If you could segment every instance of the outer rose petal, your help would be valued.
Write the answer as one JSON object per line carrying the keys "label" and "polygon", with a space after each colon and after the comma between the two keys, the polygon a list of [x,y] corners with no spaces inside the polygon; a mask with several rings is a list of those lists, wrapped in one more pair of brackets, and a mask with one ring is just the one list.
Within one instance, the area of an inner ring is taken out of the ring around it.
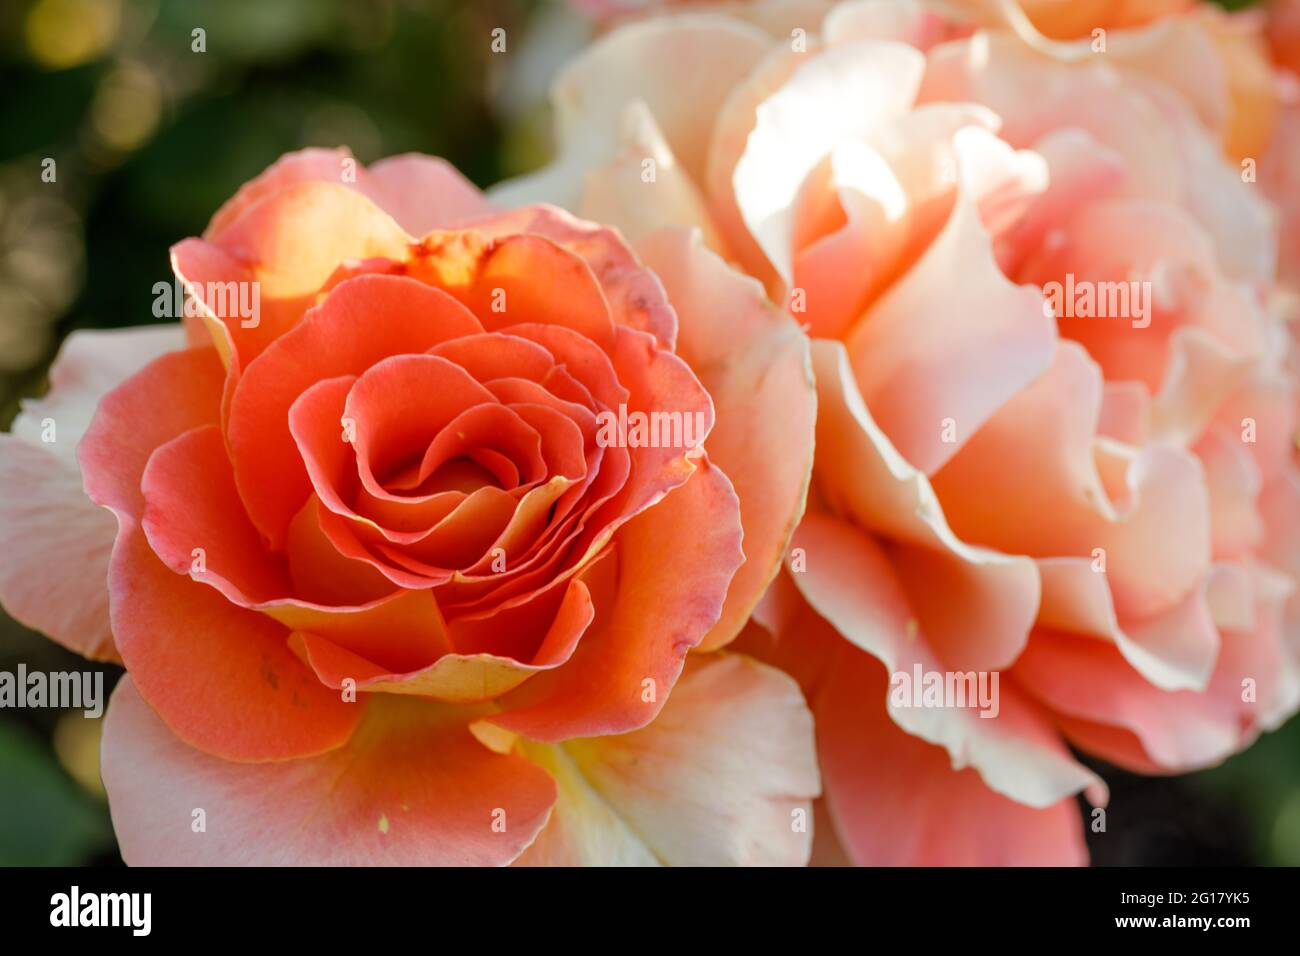
{"label": "outer rose petal", "polygon": [[[1139,452],[1095,439],[1103,392],[1100,371],[1079,345],[1065,341],[1058,347],[1052,368],[1004,406],[933,479],[952,528],[965,539],[1007,552],[1047,557],[1093,555],[1093,548],[1103,548],[1118,613],[1125,618],[1149,618],[1176,604],[1202,579],[1210,559],[1208,499],[1199,462],[1182,449],[1151,444]],[[1025,435],[1041,436],[1027,443]]]}
{"label": "outer rose petal", "polygon": [[974,102],[992,108],[1004,122],[999,135],[1014,147],[1030,146],[1049,133],[1066,127],[1082,130],[1123,158],[1127,174],[1123,194],[1177,202],[1185,186],[1176,135],[1166,126],[1155,106],[1102,64],[1088,64],[1070,68],[1027,47],[1022,40],[1010,33],[980,33],[968,41],[940,45],[929,56],[920,102]]}
{"label": "outer rose petal", "polygon": [[234,607],[214,590],[168,570],[150,548],[140,526],[145,504],[141,488],[143,471],[154,450],[187,431],[217,423],[224,372],[213,348],[173,352],[158,358],[102,399],[78,452],[88,496],[117,514],[119,529],[108,574],[112,628],[120,655],[145,695],[182,737],[203,748],[238,759],[257,760],[320,752],[346,741],[358,714],[348,713],[336,696],[318,684],[285,647],[285,629],[253,612]]}
{"label": "outer rose petal", "polygon": [[[805,61],[806,53],[796,53],[785,43],[769,52],[750,74],[730,92],[715,120],[709,150],[705,189],[709,201],[712,220],[723,236],[726,253],[736,261],[745,272],[757,278],[770,288],[776,285],[775,273],[767,257],[745,224],[732,184],[735,167],[746,149],[749,136],[757,120],[757,108],[785,84],[795,69]],[[810,39],[810,49],[816,49],[815,41]]]}
{"label": "outer rose petal", "polygon": [[409,153],[385,158],[369,167],[367,195],[386,211],[411,235],[418,236],[460,220],[489,211],[492,207],[480,191],[449,163],[441,158]]}
{"label": "outer rose petal", "polygon": [[15,420],[11,430],[14,435],[30,442],[42,443],[42,419],[53,418],[57,424],[57,441],[45,447],[66,460],[75,461],[75,448],[89,426],[102,397],[159,356],[185,348],[184,331],[178,323],[103,331],[79,330],[72,332],[62,346],[49,374],[50,392],[40,399],[23,403],[23,410]]}
{"label": "outer rose petal", "polygon": [[288,630],[263,615],[234,605],[214,589],[168,570],[150,548],[141,530],[134,525],[124,528],[115,547],[109,577],[112,596],[112,626],[122,658],[140,691],[178,737],[195,747],[226,759],[255,762],[318,754],[337,747],[349,739],[363,708],[342,702],[341,695],[323,685],[287,648]]}
{"label": "outer rose petal", "polygon": [[729,584],[743,560],[738,501],[727,477],[705,458],[699,458],[693,475],[682,485],[622,527],[614,538],[616,554],[600,564],[600,571],[618,576],[608,591],[592,583],[598,616],[566,666],[537,676],[502,700],[505,712],[490,719],[494,725],[546,742],[624,732],[645,726],[658,714],[679,674],[687,652],[699,643],[720,617]]}
{"label": "outer rose petal", "polygon": [[[389,699],[372,705],[364,723],[347,746],[323,756],[258,765],[230,763],[192,749],[173,736],[142,699],[128,675],[117,685],[105,721],[102,767],[122,856],[132,865],[476,865],[509,863],[528,845],[545,822],[555,797],[555,785],[544,772],[519,757],[498,755],[483,747],[467,729],[463,711],[431,703]],[[193,809],[205,810],[207,832],[191,830]],[[492,826],[504,810],[504,829]]]}
{"label": "outer rose petal", "polygon": [[462,218],[483,213],[491,208],[482,194],[445,160],[413,153],[389,157],[368,168],[362,167],[347,149],[308,148],[284,156],[254,179],[247,183],[217,211],[205,232],[205,238],[213,242],[245,211],[258,200],[299,183],[317,181],[351,186],[369,198],[390,215],[410,234],[418,236]]}
{"label": "outer rose petal", "polygon": [[[1228,108],[1226,93],[1258,93],[1224,89],[1221,51],[1230,61],[1246,54],[1231,72],[1244,76],[1258,72],[1249,52],[1239,48],[1228,30],[1202,28],[1212,20],[1184,18],[1147,31],[1112,36],[1102,65],[1088,40],[1066,46],[1038,43],[1049,51],[1046,55],[1010,32],[979,34],[968,43],[944,45],[933,52],[921,99],[974,101],[993,107],[1004,121],[1003,138],[1018,146],[1030,145],[1050,130],[1081,128],[1122,156],[1127,172],[1122,194],[1182,203],[1213,235],[1224,271],[1232,277],[1258,282],[1270,282],[1276,253],[1271,214],[1266,203],[1223,157],[1211,132]],[[1272,113],[1271,93],[1264,83],[1264,96],[1249,110],[1233,103],[1226,152],[1258,156],[1263,147],[1241,151],[1239,145],[1259,134],[1236,121]]]}
{"label": "outer rose petal", "polygon": [[103,398],[77,451],[87,496],[117,514],[120,528],[137,522],[145,507],[140,481],[150,455],[159,446],[193,428],[217,423],[224,372],[214,348],[196,348],[166,354],[154,360]]}
{"label": "outer rose petal", "polygon": [[116,530],[113,517],[86,498],[77,468],[44,449],[7,434],[0,435],[0,546],[9,557],[0,568],[0,602],[13,618],[89,659],[118,661],[108,620],[107,570]]}
{"label": "outer rose petal", "polygon": [[759,284],[730,270],[716,255],[702,246],[699,235],[680,230],[665,230],[650,235],[637,246],[647,265],[660,276],[680,317],[679,353],[691,366],[713,398],[717,419],[707,443],[710,457],[731,477],[740,501],[746,561],[732,582],[722,617],[701,643],[700,650],[712,650],[726,643],[741,629],[751,610],[779,569],[781,558],[803,510],[812,464],[813,426],[816,414],[816,394],[812,384],[808,343],[792,320],[769,307]]}
{"label": "outer rose petal", "polygon": [[[620,151],[606,164],[587,173],[583,198],[579,211],[584,218],[613,225],[630,241],[635,242],[647,233],[670,226],[701,228],[711,248],[724,248],[714,229],[702,195],[673,155],[647,106],[641,100],[634,100],[625,108],[621,121]],[[655,163],[655,178],[649,183],[644,178],[647,159]]]}
{"label": "outer rose petal", "polygon": [[[846,524],[818,515],[809,515],[793,540],[808,553],[808,568],[793,576],[807,600],[849,643],[880,660],[891,673],[911,673],[916,665],[929,672],[955,666],[931,652],[924,634],[908,622],[908,603],[891,571],[886,553],[870,538]],[[890,696],[887,713],[905,731],[947,748],[955,766],[975,766],[989,788],[1030,806],[1045,807],[1087,787],[1100,794],[1100,780],[1070,757],[1044,715],[1022,699],[1006,681],[1000,681],[998,712],[993,718],[978,716],[974,708],[948,709],[897,707]],[[884,689],[873,705],[885,710],[886,696]],[[851,692],[854,697],[864,696],[860,687]],[[1018,612],[1012,609],[1007,616],[1014,619]]]}
{"label": "outer rose petal", "polygon": [[[338,266],[348,260],[382,258],[402,261],[412,240],[399,225],[373,202],[358,193],[334,183],[305,180],[256,200],[207,241],[189,238],[172,249],[173,269],[200,303],[219,348],[227,335],[239,361],[223,356],[235,369],[242,369],[284,332],[296,325]],[[232,281],[259,282],[259,311],[254,325],[244,325],[245,320],[207,295],[209,284]],[[212,325],[216,320],[225,327],[223,336]]]}
{"label": "outer rose petal", "polygon": [[[811,799],[819,793],[819,775],[813,752],[812,720],[796,684],[786,674],[740,655],[692,657],[664,709],[649,727],[629,734],[577,740],[553,746],[533,745],[525,751],[555,775],[561,791],[552,820],[518,862],[525,865],[804,865],[811,851]],[[798,809],[808,826],[796,827]]]}
{"label": "outer rose petal", "polygon": [[1037,625],[1044,628],[1098,637],[1113,642],[1127,660],[1151,684],[1163,690],[1205,689],[1220,648],[1219,636],[1210,615],[1203,588],[1192,589],[1185,599],[1168,611],[1148,620],[1119,622],[1106,573],[1095,570],[1093,558],[1052,557],[1037,561],[1044,591]]}
{"label": "outer rose petal", "polygon": [[346,161],[352,158],[349,151],[313,148],[298,151],[284,155],[260,174],[240,187],[233,197],[225,202],[212,217],[203,237],[212,242],[252,205],[261,199],[299,183],[315,181],[342,184]]}
{"label": "outer rose petal", "polygon": [[818,728],[818,750],[825,778],[828,806],[842,841],[854,862],[860,865],[1085,865],[1087,860],[1078,805],[1070,796],[1041,809],[1025,806],[987,788],[973,768],[956,769],[945,751],[905,732],[889,719],[880,702],[889,690],[884,668],[844,643],[812,701]]}
{"label": "outer rose petal", "polygon": [[646,20],[617,29],[592,45],[557,78],[552,90],[560,155],[557,162],[538,173],[500,185],[489,193],[494,202],[508,207],[541,200],[575,210],[582,206],[585,173],[608,162],[619,149],[619,133],[626,106],[635,99],[644,101],[666,140],[667,147],[696,185],[703,184],[707,148],[714,118],[726,96],[764,54],[771,40],[761,31],[727,17],[690,14]]}
{"label": "outer rose petal", "polygon": [[[9,434],[0,436],[0,547],[23,558],[0,569],[0,602],[17,621],[42,632],[69,649],[93,659],[118,660],[109,628],[107,570],[116,530],[114,519],[87,498],[74,452],[102,396],[155,357],[185,347],[181,326],[173,324],[102,332],[77,330],[66,340],[50,372],[51,389],[44,398],[25,403]],[[44,442],[45,420],[53,421],[53,442]]]}
{"label": "outer rose petal", "polygon": [[[1260,729],[1274,729],[1295,707],[1299,691],[1294,661],[1283,634],[1283,608],[1294,587],[1289,579],[1271,572],[1243,573],[1241,566],[1217,565],[1208,598],[1217,608],[1222,641],[1213,676],[1204,692],[1163,691],[1143,680],[1114,649],[1099,641],[1067,635],[1036,633],[1015,669],[1026,687],[1057,713],[1063,730],[1075,743],[1119,766],[1147,773],[1191,770],[1211,765],[1248,745]],[[1257,699],[1243,700],[1243,682],[1248,677],[1257,684]],[[1226,614],[1226,604],[1244,605]]]}
{"label": "outer rose petal", "polygon": [[853,525],[898,544],[898,570],[925,583],[928,577],[939,572],[947,583],[946,601],[918,601],[914,609],[921,618],[931,644],[950,666],[962,669],[996,669],[1008,664],[1022,649],[1040,597],[1038,574],[1030,558],[972,546],[957,537],[946,521],[939,500],[926,477],[904,460],[872,419],[851,376],[842,344],[818,339],[812,343],[819,398],[815,484],[829,508],[850,518]]}

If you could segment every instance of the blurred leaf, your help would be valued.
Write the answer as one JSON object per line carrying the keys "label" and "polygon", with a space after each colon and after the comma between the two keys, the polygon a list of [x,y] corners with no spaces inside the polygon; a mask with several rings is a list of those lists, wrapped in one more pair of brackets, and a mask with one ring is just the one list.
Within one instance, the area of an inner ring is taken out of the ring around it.
{"label": "blurred leaf", "polygon": [[83,864],[112,844],[112,833],[105,807],[80,791],[59,766],[51,752],[23,730],[9,723],[0,723],[0,866],[61,866]]}
{"label": "blurred leaf", "polygon": [[1300,822],[1296,821],[1300,802],[1300,719],[1294,718],[1280,729],[1264,735],[1247,750],[1234,756],[1218,767],[1187,777],[1188,783],[1205,795],[1231,800],[1241,818],[1249,822],[1252,856],[1264,864],[1300,866]]}
{"label": "blurred leaf", "polygon": [[171,0],[161,7],[160,33],[178,38],[189,46],[194,29],[204,29],[206,53],[243,60],[274,60],[292,56],[314,43],[330,26],[334,13],[333,5],[315,0],[224,0],[220,3],[212,3],[207,0]]}

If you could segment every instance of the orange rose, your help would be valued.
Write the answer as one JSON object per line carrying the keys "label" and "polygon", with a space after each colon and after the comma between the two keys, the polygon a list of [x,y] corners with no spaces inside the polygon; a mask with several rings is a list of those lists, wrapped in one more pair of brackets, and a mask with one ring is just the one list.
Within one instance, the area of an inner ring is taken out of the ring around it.
{"label": "orange rose", "polygon": [[[810,462],[813,399],[803,338],[755,289],[685,233],[660,234],[644,265],[615,233],[543,206],[498,213],[445,163],[404,156],[361,170],[345,152],[311,150],[284,158],[219,209],[204,236],[174,246],[172,263],[189,296],[187,349],[166,330],[72,338],[53,374],[54,391],[5,437],[0,540],[29,554],[0,581],[0,594],[13,614],[91,656],[120,657],[127,670],[107,714],[102,767],[122,852],[129,863],[335,863],[804,862],[810,829],[797,823],[818,787],[809,715],[792,680],[741,655],[686,655],[729,642],[772,577],[802,506]],[[77,463],[89,498],[117,516],[116,536],[77,490]],[[52,446],[35,437],[43,418],[62,428]],[[85,428],[75,461],[62,451]]]}

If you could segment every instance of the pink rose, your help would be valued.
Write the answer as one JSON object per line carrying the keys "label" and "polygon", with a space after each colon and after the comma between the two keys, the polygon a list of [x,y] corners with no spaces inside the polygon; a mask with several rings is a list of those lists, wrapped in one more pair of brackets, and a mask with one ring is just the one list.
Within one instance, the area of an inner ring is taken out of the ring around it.
{"label": "pink rose", "polygon": [[[868,0],[838,4],[825,19],[771,32],[717,13],[662,16],[616,28],[566,69],[554,86],[560,148],[554,165],[497,190],[501,201],[557,201],[643,237],[669,224],[697,226],[715,249],[762,281],[811,334],[819,403],[813,491],[789,558],[741,644],[797,675],[814,709],[829,821],[847,859],[861,864],[1080,863],[1087,859],[1077,792],[1103,805],[1103,783],[1071,754],[1071,746],[1137,772],[1172,773],[1214,764],[1281,723],[1300,706],[1300,576],[1296,382],[1274,297],[1277,235],[1272,210],[1236,161],[1257,143],[1250,103],[1269,109],[1271,89],[1233,68],[1240,46],[1215,32],[1237,29],[1203,15],[1108,32],[1106,56],[1026,30],[983,29],[952,5]],[[933,707],[920,690],[941,679]]]}

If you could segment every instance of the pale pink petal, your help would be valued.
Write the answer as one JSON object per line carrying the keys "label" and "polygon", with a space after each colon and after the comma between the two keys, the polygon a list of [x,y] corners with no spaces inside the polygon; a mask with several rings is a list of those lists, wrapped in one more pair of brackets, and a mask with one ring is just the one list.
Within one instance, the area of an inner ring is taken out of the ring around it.
{"label": "pale pink petal", "polygon": [[[796,533],[794,543],[808,554],[808,569],[792,576],[810,605],[851,644],[880,660],[891,674],[942,671],[953,667],[931,650],[884,552],[871,538],[847,524],[818,515],[808,515]],[[888,714],[904,731],[947,748],[956,767],[974,766],[991,789],[1031,806],[1043,808],[1083,789],[1103,790],[1099,778],[1073,760],[1045,717],[1014,693],[1009,683],[1001,680],[990,707],[943,708],[900,706],[892,693],[878,697],[878,706],[888,704]]]}
{"label": "pale pink petal", "polygon": [[1204,586],[1193,589],[1181,602],[1151,619],[1119,622],[1105,569],[1099,570],[1095,559],[1058,557],[1038,560],[1044,592],[1038,625],[1048,629],[1097,637],[1115,644],[1129,664],[1155,686],[1165,690],[1204,690],[1210,679],[1221,645]]}
{"label": "pale pink petal", "polygon": [[635,100],[629,103],[620,119],[621,149],[606,163],[587,171],[583,199],[578,210],[584,218],[617,228],[628,241],[635,242],[649,232],[669,226],[696,227],[702,230],[709,245],[715,249],[723,248],[699,190],[676,159],[644,102]]}
{"label": "pale pink petal", "polygon": [[1184,179],[1177,137],[1162,120],[1158,108],[1103,63],[1069,66],[1034,51],[1011,33],[979,33],[969,40],[944,44],[932,50],[919,98],[921,102],[975,102],[991,108],[1002,120],[1001,136],[1012,146],[1030,148],[1051,131],[1066,128],[1081,130],[1122,158],[1127,175],[1119,191],[1124,195],[1176,201],[1184,194]]}
{"label": "pale pink petal", "polygon": [[1212,554],[1217,560],[1247,560],[1264,542],[1266,530],[1257,504],[1263,483],[1259,468],[1236,430],[1216,428],[1205,433],[1193,448],[1204,468],[1211,509]]}
{"label": "pale pink petal", "polygon": [[[776,275],[767,257],[744,221],[733,184],[734,170],[747,147],[748,139],[755,126],[759,106],[783,87],[809,54],[795,52],[788,44],[780,44],[769,51],[750,73],[736,84],[721,105],[715,120],[708,151],[706,179],[702,186],[706,192],[713,221],[725,244],[725,249],[717,249],[740,264],[746,273],[757,278],[779,298],[784,290],[778,289]],[[808,37],[808,49],[810,53],[817,49],[816,37]]]}
{"label": "pale pink petal", "polygon": [[818,728],[818,751],[824,776],[829,814],[853,863],[869,866],[1038,866],[1085,865],[1087,861],[1080,811],[1075,797],[1065,797],[1041,808],[1027,806],[989,788],[975,768],[957,765],[943,749],[907,733],[890,720],[879,703],[888,691],[885,667],[845,644],[812,701]]}
{"label": "pale pink petal", "polygon": [[[955,592],[962,599],[945,609],[939,599],[920,602],[917,611],[925,615],[930,637],[944,657],[965,666],[999,667],[1012,660],[1022,647],[1040,598],[1037,572],[1031,559],[968,545],[951,530],[930,481],[902,458],[867,412],[850,373],[842,344],[815,340],[813,350],[819,402],[814,481],[829,508],[851,519],[856,526],[897,542],[901,550],[924,554],[914,562],[904,561],[904,572],[928,567],[951,583],[963,582]],[[979,627],[961,622],[979,619]]]}
{"label": "pale pink petal", "polygon": [[408,153],[385,158],[365,170],[364,192],[395,219],[406,232],[419,237],[437,228],[444,228],[457,221],[488,212],[491,206],[481,192],[446,160],[414,153]]}
{"label": "pale pink petal", "polygon": [[706,14],[683,14],[630,23],[609,32],[569,64],[552,86],[559,156],[554,164],[534,174],[499,185],[489,193],[493,201],[505,207],[545,201],[570,209],[581,209],[586,172],[606,164],[620,150],[619,133],[626,106],[633,101],[642,101],[663,135],[668,150],[694,184],[703,184],[708,144],[716,114],[727,94],[763,57],[771,40],[760,30],[731,18]]}
{"label": "pale pink petal", "polygon": [[821,788],[814,754],[812,719],[795,682],[779,671],[740,655],[692,656],[665,707],[650,726],[631,733],[529,747],[523,751],[549,770],[559,783],[560,796],[549,824],[518,863],[529,865],[680,865],[685,866],[804,865],[811,851],[812,801]]}
{"label": "pale pink petal", "polygon": [[8,435],[0,436],[0,548],[24,556],[0,569],[0,601],[15,619],[91,659],[118,660],[109,625],[107,571],[116,531],[114,519],[85,496],[75,452],[102,396],[157,356],[184,347],[184,335],[179,324],[108,331],[77,331],[68,337],[50,371],[50,391],[40,399],[25,402]]}
{"label": "pale pink petal", "polygon": [[117,527],[113,516],[86,498],[77,468],[41,447],[7,434],[0,435],[0,546],[10,557],[0,567],[0,602],[12,618],[82,655],[95,660],[118,661],[109,622],[108,565]]}
{"label": "pale pink petal", "polygon": [[[1015,285],[1004,277],[994,259],[990,237],[980,222],[976,208],[964,189],[959,192],[948,223],[912,269],[887,292],[849,334],[846,343],[854,374],[867,406],[899,452],[918,469],[930,475],[942,467],[997,410],[1048,367],[1055,341],[1055,328],[1039,289]],[[991,367],[999,370],[995,377],[986,373]]]}
{"label": "pale pink petal", "polygon": [[310,148],[286,154],[244,186],[214,214],[204,237],[217,244],[221,234],[257,201],[305,182],[321,182],[347,186],[367,196],[411,234],[419,236],[463,218],[488,211],[490,207],[483,195],[444,159],[411,153],[385,158],[367,169],[346,148],[332,149]]}
{"label": "pale pink petal", "polygon": [[786,284],[793,279],[794,205],[803,181],[839,143],[864,139],[871,130],[906,111],[913,103],[924,69],[924,58],[918,51],[902,43],[866,41],[829,50],[803,63],[776,93],[758,105],[757,121],[732,178],[744,222]]}
{"label": "pale pink petal", "polygon": [[1250,678],[1258,687],[1256,700],[1272,702],[1278,698],[1277,628],[1285,595],[1266,583],[1256,593],[1253,618],[1239,627],[1223,628],[1221,649],[1211,680],[1204,691],[1159,689],[1133,668],[1114,645],[1087,637],[1036,631],[1013,671],[1020,684],[1059,715],[1058,722],[1071,741],[1115,764],[1140,772],[1185,771],[1210,766],[1246,746],[1259,730],[1261,713],[1259,704],[1244,700],[1242,679]]}
{"label": "pale pink petal", "polygon": [[[99,401],[104,395],[159,356],[186,348],[184,334],[178,322],[161,325],[108,330],[78,330],[71,333],[63,344],[49,372],[50,390],[42,398],[25,401],[10,431],[28,442],[44,444],[47,451],[75,464],[75,449],[90,423]],[[55,421],[54,440],[46,444],[43,436],[45,419]]]}
{"label": "pale pink petal", "polygon": [[1139,451],[1095,438],[1101,403],[1101,372],[1077,344],[1066,342],[1059,346],[1051,369],[1002,408],[932,480],[953,530],[964,539],[1006,552],[1040,557],[1087,556],[1104,560],[1118,612],[1123,619],[1152,617],[1179,602],[1202,580],[1211,560],[1208,501],[1199,462],[1184,450],[1156,444]]}

